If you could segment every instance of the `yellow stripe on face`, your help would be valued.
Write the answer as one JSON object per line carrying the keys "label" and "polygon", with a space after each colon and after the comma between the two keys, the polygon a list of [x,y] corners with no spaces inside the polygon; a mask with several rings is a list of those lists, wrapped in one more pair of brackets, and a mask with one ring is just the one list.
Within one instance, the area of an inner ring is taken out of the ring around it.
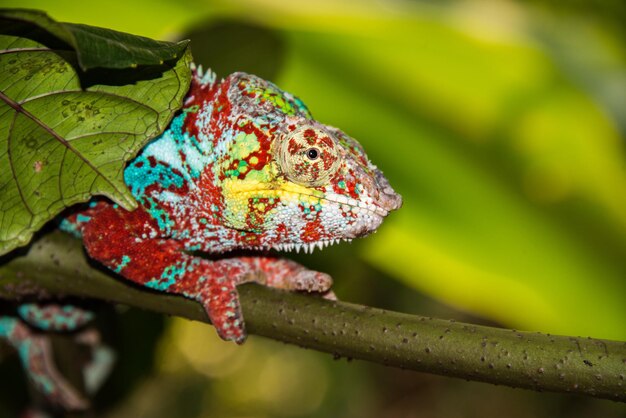
{"label": "yellow stripe on face", "polygon": [[[282,178],[273,182],[266,182],[245,177],[245,179],[231,178],[225,179],[223,183],[223,194],[225,205],[225,223],[232,228],[241,229],[246,229],[247,225],[247,216],[251,210],[250,199],[275,199],[285,206],[291,203],[296,205],[311,206],[317,205],[324,196],[323,192],[309,188],[287,181]],[[253,208],[259,211],[259,206]]]}

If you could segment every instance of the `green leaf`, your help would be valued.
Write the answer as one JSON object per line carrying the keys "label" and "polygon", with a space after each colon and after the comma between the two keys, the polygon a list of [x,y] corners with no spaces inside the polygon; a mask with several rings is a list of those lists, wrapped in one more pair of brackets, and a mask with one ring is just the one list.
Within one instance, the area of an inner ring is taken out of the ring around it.
{"label": "green leaf", "polygon": [[25,9],[0,9],[0,18],[33,24],[46,31],[68,44],[76,51],[81,69],[85,70],[98,67],[109,68],[132,68],[142,65],[159,65],[167,61],[179,58],[184,54],[189,41],[185,40],[176,43],[159,41],[144,37],[102,28],[78,24],[56,22],[42,11]]}
{"label": "green leaf", "polygon": [[127,209],[133,209],[137,204],[123,182],[124,163],[132,158],[145,143],[165,129],[176,110],[180,108],[190,80],[189,64],[192,56],[188,50],[178,61],[157,66],[142,66],[137,69],[81,71],[71,64],[77,57],[71,52],[51,49],[42,43],[22,37],[0,34],[0,168],[0,255],[27,243],[34,232],[68,206],[89,200],[93,195],[105,195]]}

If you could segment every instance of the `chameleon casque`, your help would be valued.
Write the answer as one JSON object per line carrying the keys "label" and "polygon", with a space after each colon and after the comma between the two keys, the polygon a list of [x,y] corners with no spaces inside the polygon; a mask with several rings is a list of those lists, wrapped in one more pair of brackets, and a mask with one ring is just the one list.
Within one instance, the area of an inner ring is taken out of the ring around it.
{"label": "chameleon casque", "polygon": [[[243,343],[246,336],[236,288],[239,283],[252,280],[281,289],[329,293],[332,281],[327,274],[310,270],[292,261],[268,254],[267,250],[306,251],[366,235],[376,230],[389,212],[400,207],[401,201],[381,172],[368,159],[360,144],[340,130],[316,121],[302,101],[261,78],[243,73],[235,73],[218,82],[213,74],[194,67],[191,86],[183,108],[164,133],[150,142],[127,166],[124,173],[125,182],[141,206],[131,213],[106,200],[96,199],[72,212],[60,221],[60,228],[82,238],[87,254],[126,279],[155,290],[183,295],[202,304],[222,339]],[[55,370],[45,337],[34,330],[77,330],[91,318],[90,313],[74,306],[27,304],[18,308],[19,317],[0,315],[0,335],[17,349],[30,379],[50,400],[67,408],[83,407],[82,400]],[[104,373],[105,366],[98,366],[97,359],[111,357],[101,350],[85,373],[88,389],[98,387],[100,378],[88,377]],[[232,250],[262,250],[258,256],[228,256]],[[209,260],[192,253],[210,253],[213,257]]]}

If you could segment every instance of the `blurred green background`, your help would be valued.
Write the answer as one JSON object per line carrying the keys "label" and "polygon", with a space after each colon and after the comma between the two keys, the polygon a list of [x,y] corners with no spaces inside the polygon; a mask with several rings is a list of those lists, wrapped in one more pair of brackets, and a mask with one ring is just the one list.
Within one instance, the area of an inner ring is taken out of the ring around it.
{"label": "blurred green background", "polygon": [[[162,39],[191,38],[195,60],[223,76],[238,69],[260,75],[302,98],[319,121],[339,127],[359,140],[405,201],[403,209],[390,215],[377,234],[349,245],[343,244],[297,260],[310,267],[333,274],[340,299],[400,311],[551,333],[626,340],[626,3],[622,1],[404,1],[156,0],[126,1],[2,0],[0,6],[40,8],[58,20],[91,24]],[[243,348],[220,342],[208,326],[128,310],[119,315],[114,336],[121,348],[120,365],[98,401],[98,416],[113,417],[508,417],[626,417],[626,407],[615,403],[563,395],[541,394],[391,369],[358,362],[334,361],[328,356],[252,337]],[[0,402],[13,412],[18,396]]]}

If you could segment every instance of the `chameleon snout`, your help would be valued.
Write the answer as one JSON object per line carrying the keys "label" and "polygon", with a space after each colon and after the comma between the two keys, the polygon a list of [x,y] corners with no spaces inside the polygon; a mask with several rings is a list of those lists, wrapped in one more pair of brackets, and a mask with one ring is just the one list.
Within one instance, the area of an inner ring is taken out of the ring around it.
{"label": "chameleon snout", "polygon": [[391,186],[389,182],[380,170],[376,169],[375,176],[375,180],[379,193],[378,202],[377,202],[379,206],[388,212],[390,211],[399,209],[402,205],[402,198]]}

